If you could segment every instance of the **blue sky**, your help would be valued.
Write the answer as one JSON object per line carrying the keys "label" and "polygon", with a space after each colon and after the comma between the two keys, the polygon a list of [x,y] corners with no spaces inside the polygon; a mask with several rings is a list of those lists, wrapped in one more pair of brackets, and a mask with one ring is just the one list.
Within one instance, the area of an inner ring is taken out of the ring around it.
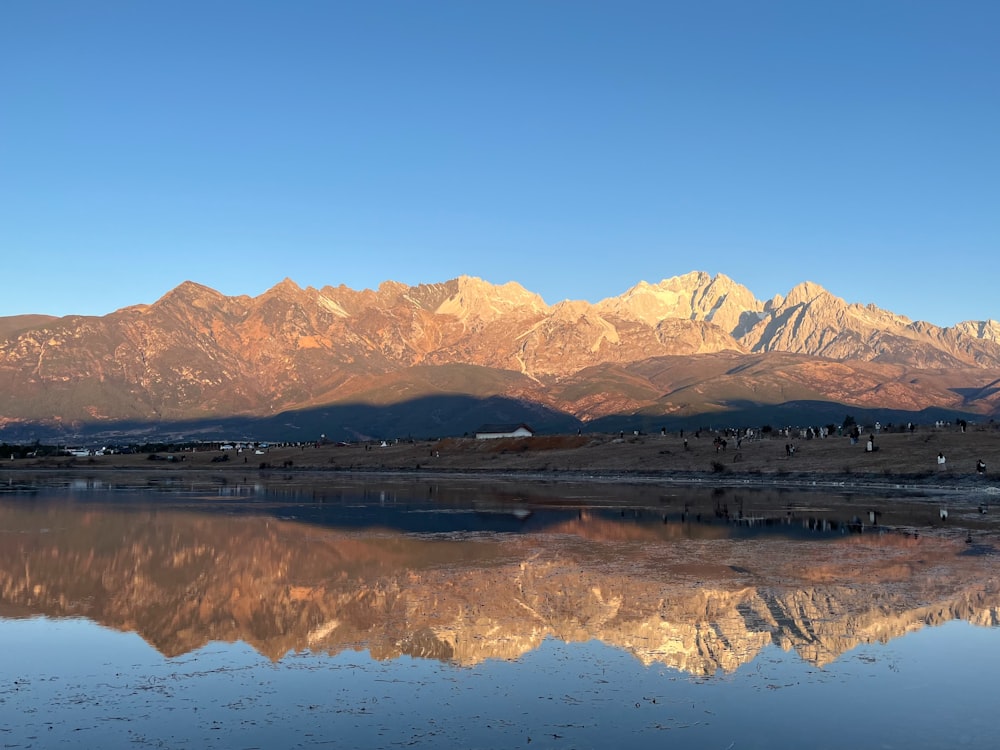
{"label": "blue sky", "polygon": [[763,299],[810,279],[842,297],[944,325],[967,319],[1000,318],[1000,53],[1000,3],[909,0],[626,2],[497,1],[315,2],[5,0],[0,6],[0,313],[102,314],[133,303],[149,303],[188,278],[231,294],[259,294],[288,276],[301,285],[373,288],[388,278],[410,284],[474,275],[498,284],[515,279],[550,302],[617,296],[642,279],[652,282],[693,270],[727,274]]}

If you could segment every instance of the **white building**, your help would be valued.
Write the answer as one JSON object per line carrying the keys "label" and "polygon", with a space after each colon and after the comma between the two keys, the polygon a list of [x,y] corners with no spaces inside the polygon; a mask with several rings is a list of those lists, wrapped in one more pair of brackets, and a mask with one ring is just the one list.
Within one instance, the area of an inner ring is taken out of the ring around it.
{"label": "white building", "polygon": [[489,439],[519,437],[532,437],[534,434],[534,430],[526,424],[521,423],[519,424],[491,424],[483,425],[475,432],[476,439]]}

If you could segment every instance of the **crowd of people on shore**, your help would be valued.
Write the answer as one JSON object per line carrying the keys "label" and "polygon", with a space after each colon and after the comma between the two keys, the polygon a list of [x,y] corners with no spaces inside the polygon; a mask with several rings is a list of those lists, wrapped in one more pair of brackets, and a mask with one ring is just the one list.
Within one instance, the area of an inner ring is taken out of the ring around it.
{"label": "crowd of people on shore", "polygon": [[[726,449],[726,437],[734,436],[737,441],[737,450],[744,438],[753,438],[771,432],[783,437],[805,440],[822,439],[835,435],[849,437],[851,446],[863,443],[865,453],[875,453],[880,450],[878,435],[900,432],[912,434],[921,428],[911,421],[900,425],[886,424],[877,421],[863,430],[862,425],[845,423],[844,427],[791,427],[774,429],[764,428],[756,431],[739,429],[726,430],[720,435],[714,437],[713,443],[717,453]],[[939,420],[930,425],[925,425],[922,429],[945,430],[957,428],[959,432],[964,434],[968,429],[968,423],[960,418],[954,424]],[[938,471],[952,473],[944,452],[940,450],[936,459]],[[785,458],[791,458],[796,455],[797,449],[796,443],[791,441],[784,444]],[[976,461],[975,469],[976,475],[985,476],[987,472],[986,462],[981,458]],[[681,430],[685,450],[690,450],[687,438]],[[695,439],[701,437],[702,429],[694,432]],[[660,434],[665,436],[668,432],[663,427]]]}

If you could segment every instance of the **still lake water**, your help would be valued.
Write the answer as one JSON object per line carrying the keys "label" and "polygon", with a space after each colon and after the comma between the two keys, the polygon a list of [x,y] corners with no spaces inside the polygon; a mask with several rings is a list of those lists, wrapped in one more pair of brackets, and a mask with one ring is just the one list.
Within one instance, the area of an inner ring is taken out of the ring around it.
{"label": "still lake water", "polygon": [[794,491],[378,480],[138,477],[3,477],[0,492],[0,735],[4,747],[256,747],[680,748],[867,747],[890,748],[997,747],[996,680],[1000,670],[1000,540],[976,499],[950,500],[948,525],[939,523],[940,499],[827,495]]}

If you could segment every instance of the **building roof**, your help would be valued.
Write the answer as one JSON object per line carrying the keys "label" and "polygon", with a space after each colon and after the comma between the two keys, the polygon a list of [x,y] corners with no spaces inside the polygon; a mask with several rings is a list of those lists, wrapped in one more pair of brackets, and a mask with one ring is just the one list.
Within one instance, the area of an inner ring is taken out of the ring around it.
{"label": "building roof", "polygon": [[534,429],[523,423],[508,423],[504,424],[484,424],[477,429],[475,433],[512,433],[522,428],[530,432],[534,433]]}

